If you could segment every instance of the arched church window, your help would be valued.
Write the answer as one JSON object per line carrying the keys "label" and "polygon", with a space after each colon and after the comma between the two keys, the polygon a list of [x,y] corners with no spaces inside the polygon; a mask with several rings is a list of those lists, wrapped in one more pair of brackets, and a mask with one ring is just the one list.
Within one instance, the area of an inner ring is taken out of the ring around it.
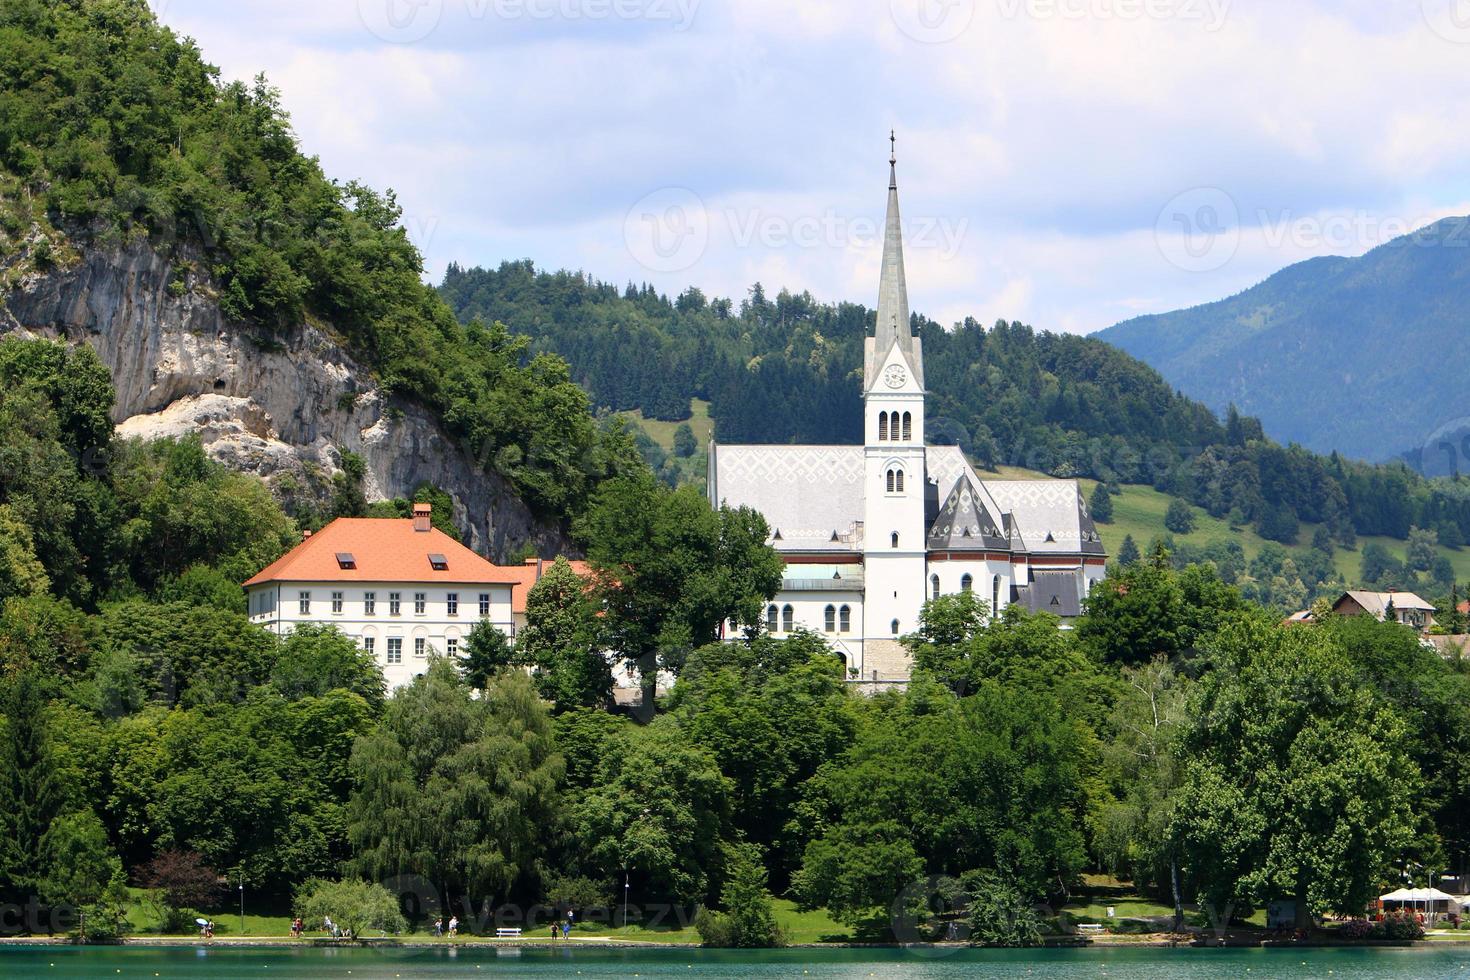
{"label": "arched church window", "polygon": [[897,532],[893,532],[891,536],[891,546],[895,549],[899,547],[899,535]]}
{"label": "arched church window", "polygon": [[973,591],[973,576],[967,573],[961,577],[961,591],[968,593]]}
{"label": "arched church window", "polygon": [[879,413],[878,428],[878,437],[879,441],[887,441],[888,437],[888,413],[885,411]]}
{"label": "arched church window", "polygon": [[931,590],[931,598],[937,600],[941,594],[941,588],[939,576],[935,574],[930,578]]}
{"label": "arched church window", "polygon": [[992,598],[992,605],[991,610],[993,615],[997,614],[1000,609],[1001,576],[997,575],[993,577]]}
{"label": "arched church window", "polygon": [[783,625],[784,632],[791,632],[794,628],[794,611],[792,606],[788,604],[784,606],[782,613]]}
{"label": "arched church window", "polygon": [[902,416],[902,440],[907,441],[912,440],[912,417],[910,412],[904,412]]}
{"label": "arched church window", "polygon": [[826,632],[831,633],[836,632],[836,608],[832,605],[828,605],[825,609],[825,618],[824,623]]}
{"label": "arched church window", "polygon": [[904,473],[901,469],[896,472],[896,492],[900,493],[904,493]]}
{"label": "arched church window", "polygon": [[778,607],[772,603],[766,610],[766,623],[768,631],[773,633],[777,631],[778,627]]}
{"label": "arched church window", "polygon": [[893,469],[889,469],[886,474],[886,488],[888,493],[895,493],[895,472]]}
{"label": "arched church window", "polygon": [[895,618],[891,622],[891,634],[897,636],[900,631],[900,625],[899,620]]}
{"label": "arched church window", "polygon": [[840,609],[840,630],[843,634],[849,632],[851,628],[851,608],[847,605],[843,605]]}

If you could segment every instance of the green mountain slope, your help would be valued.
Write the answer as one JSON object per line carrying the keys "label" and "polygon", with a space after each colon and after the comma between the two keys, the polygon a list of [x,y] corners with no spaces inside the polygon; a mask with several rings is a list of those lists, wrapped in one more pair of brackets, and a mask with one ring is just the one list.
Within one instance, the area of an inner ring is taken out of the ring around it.
{"label": "green mountain slope", "polygon": [[1359,458],[1381,461],[1422,445],[1434,430],[1470,410],[1470,347],[1464,342],[1470,327],[1470,218],[1450,218],[1374,249],[1360,258],[1318,258],[1294,265],[1236,296],[1200,307],[1130,320],[1094,335],[1148,362],[1182,391],[1222,412],[1229,403],[1260,419],[1271,436],[1322,452],[1338,451]]}

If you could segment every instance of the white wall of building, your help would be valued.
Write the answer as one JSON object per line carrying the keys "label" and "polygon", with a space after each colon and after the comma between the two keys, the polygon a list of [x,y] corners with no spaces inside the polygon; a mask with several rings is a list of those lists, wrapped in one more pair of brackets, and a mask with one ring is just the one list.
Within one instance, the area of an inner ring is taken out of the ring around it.
{"label": "white wall of building", "polygon": [[[366,649],[369,645],[391,688],[404,685],[425,670],[430,653],[455,654],[474,625],[485,619],[509,636],[514,636],[510,585],[299,582],[278,582],[254,586],[247,591],[250,620],[282,636],[303,622],[334,626]],[[398,610],[393,613],[393,595],[397,595]],[[489,598],[482,610],[481,595]]]}
{"label": "white wall of building", "polygon": [[970,591],[986,604],[994,616],[1010,604],[1011,590],[1015,582],[1011,561],[977,560],[944,560],[928,562],[928,570],[926,600],[935,596],[934,587],[937,577],[940,595],[956,594],[965,591],[965,577],[969,576]]}
{"label": "white wall of building", "polygon": [[[849,669],[862,670],[863,592],[850,590],[814,591],[809,590],[782,590],[768,606],[763,621],[772,637],[787,638],[797,627],[823,636],[836,653],[841,655]],[[830,606],[833,612],[832,629],[828,630],[827,611]],[[776,614],[776,629],[770,629],[772,609]],[[847,611],[845,630],[842,611],[845,606]],[[791,612],[788,626],[787,609]]]}

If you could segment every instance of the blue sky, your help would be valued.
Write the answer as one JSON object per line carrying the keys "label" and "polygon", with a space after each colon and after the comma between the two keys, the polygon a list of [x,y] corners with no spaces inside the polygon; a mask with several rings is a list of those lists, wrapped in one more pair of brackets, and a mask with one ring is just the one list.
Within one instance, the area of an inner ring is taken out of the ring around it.
{"label": "blue sky", "polygon": [[821,299],[875,302],[889,129],[896,128],[912,307],[948,323],[963,317],[1021,319],[1040,328],[1090,332],[1131,316],[1203,303],[1244,289],[1283,266],[1317,254],[1355,254],[1444,215],[1470,213],[1470,0],[700,0],[151,0],[164,22],[195,39],[228,78],[265,72],[281,89],[303,144],[333,177],[395,188],[434,281],[451,260],[470,266],[529,256],[542,266],[584,269],[603,279],[740,297],[751,283],[808,290]]}

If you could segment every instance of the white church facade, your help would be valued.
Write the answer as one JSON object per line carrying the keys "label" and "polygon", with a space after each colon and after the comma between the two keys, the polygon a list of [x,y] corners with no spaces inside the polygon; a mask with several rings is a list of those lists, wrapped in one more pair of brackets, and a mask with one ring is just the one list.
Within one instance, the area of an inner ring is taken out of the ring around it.
{"label": "white church facade", "polygon": [[942,594],[973,590],[996,612],[1013,603],[1059,616],[1065,622],[1079,615],[1090,588],[1105,575],[1106,552],[1075,480],[982,481],[958,447],[925,445],[925,390],[921,339],[913,334],[906,291],[895,161],[891,155],[885,234],[876,323],[865,342],[863,446],[711,445],[707,488],[713,504],[749,505],[766,517],[773,545],[787,562],[782,588],[766,610],[766,627],[778,637],[801,627],[823,635],[848,666],[851,678],[872,682],[907,681],[911,662],[900,638],[916,629],[924,601]]}

